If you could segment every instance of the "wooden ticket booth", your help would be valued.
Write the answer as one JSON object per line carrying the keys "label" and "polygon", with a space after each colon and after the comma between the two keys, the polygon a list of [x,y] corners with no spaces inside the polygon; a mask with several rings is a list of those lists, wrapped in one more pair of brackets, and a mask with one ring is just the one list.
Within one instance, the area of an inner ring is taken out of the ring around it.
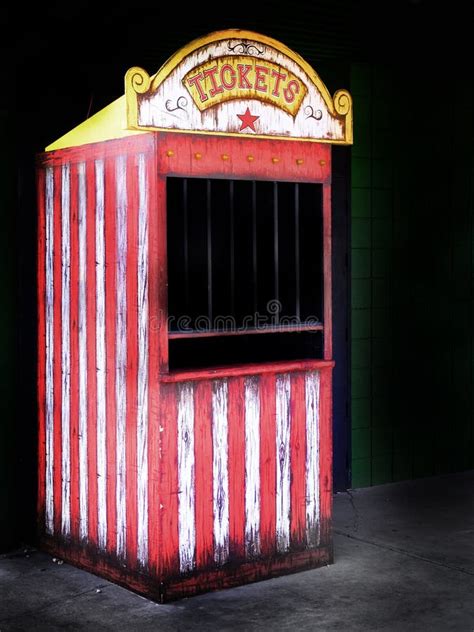
{"label": "wooden ticket booth", "polygon": [[332,562],[331,317],[331,145],[352,143],[351,96],[342,89],[332,97],[317,74],[303,59],[276,40],[252,32],[229,30],[210,34],[182,48],[153,75],[132,67],[125,76],[125,95],[48,147],[38,160],[39,238],[38,261],[39,346],[39,522],[43,549],[155,599],[163,601],[315,567]]}

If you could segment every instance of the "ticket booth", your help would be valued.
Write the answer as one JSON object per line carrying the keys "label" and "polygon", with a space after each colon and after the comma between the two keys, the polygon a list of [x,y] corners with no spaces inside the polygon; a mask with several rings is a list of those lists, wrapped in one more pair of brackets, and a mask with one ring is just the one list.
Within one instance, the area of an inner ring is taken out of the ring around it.
{"label": "ticket booth", "polygon": [[125,74],[125,94],[45,149],[38,159],[39,240],[38,255],[39,356],[39,523],[43,549],[161,602],[327,564],[332,562],[331,321],[331,145],[352,143],[351,96],[343,89],[331,96],[316,72],[297,54],[271,38],[251,32],[230,30],[210,34],[180,49],[154,76],[135,66]]}

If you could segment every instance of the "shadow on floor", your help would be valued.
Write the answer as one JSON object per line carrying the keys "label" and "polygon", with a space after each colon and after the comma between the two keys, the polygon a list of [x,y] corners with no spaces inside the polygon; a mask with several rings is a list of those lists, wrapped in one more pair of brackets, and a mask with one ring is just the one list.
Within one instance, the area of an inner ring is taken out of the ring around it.
{"label": "shadow on floor", "polygon": [[473,631],[474,625],[474,471],[341,493],[334,497],[334,523],[335,565],[191,598],[165,605],[159,605],[100,578],[66,564],[59,564],[42,552],[25,549],[0,557],[0,632],[79,630],[150,631],[205,630],[232,631],[272,630],[297,632],[309,630],[368,631]]}

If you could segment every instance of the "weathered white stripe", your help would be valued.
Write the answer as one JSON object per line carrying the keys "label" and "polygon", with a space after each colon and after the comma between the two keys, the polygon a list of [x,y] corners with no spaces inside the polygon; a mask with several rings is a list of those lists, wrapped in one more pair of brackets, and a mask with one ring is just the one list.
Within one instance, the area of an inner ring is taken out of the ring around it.
{"label": "weathered white stripe", "polygon": [[192,383],[185,383],[178,386],[178,445],[179,517],[179,555],[181,572],[191,571],[194,567],[195,555],[195,491],[194,486],[195,482],[194,471],[195,467],[194,456],[194,392]]}
{"label": "weathered white stripe", "polygon": [[290,540],[290,517],[291,497],[290,486],[291,482],[290,449],[291,416],[290,407],[290,375],[286,374],[277,376],[276,381],[276,477],[276,544],[278,552],[284,552],[289,548]]}
{"label": "weathered white stripe", "polygon": [[118,556],[125,556],[126,542],[126,383],[127,361],[127,298],[126,294],[127,272],[127,200],[126,177],[126,158],[120,155],[116,160],[115,170],[116,184],[116,234],[117,252],[116,275],[116,418],[116,503],[117,537],[116,548]]}
{"label": "weathered white stripe", "polygon": [[137,554],[138,560],[142,565],[146,564],[148,557],[148,435],[148,293],[148,199],[145,156],[141,153],[138,158],[138,192],[139,196],[138,219],[138,268],[137,291],[138,329],[138,378],[137,411],[137,534]]}
{"label": "weathered white stripe", "polygon": [[61,365],[62,383],[61,406],[61,433],[62,441],[61,464],[62,490],[62,504],[61,527],[63,535],[68,535],[70,531],[70,169],[69,164],[63,164],[62,169],[61,208],[61,264],[62,284],[61,307]]}
{"label": "weathered white stripe", "polygon": [[306,442],[307,446],[306,459],[306,521],[307,543],[310,547],[319,545],[319,403],[320,377],[319,372],[311,372],[306,375],[305,380],[306,424]]}
{"label": "weathered white stripe", "polygon": [[245,380],[245,534],[246,554],[250,557],[260,554],[260,434],[259,430],[260,412],[259,381],[257,377],[250,377]]}
{"label": "weathered white stripe", "polygon": [[98,515],[98,545],[101,549],[106,547],[107,527],[106,496],[106,478],[107,474],[106,459],[106,363],[105,340],[105,231],[104,220],[104,165],[103,160],[95,160],[96,218],[96,233],[95,237],[96,255],[96,362],[97,370],[96,374],[97,382],[97,493]]}
{"label": "weathered white stripe", "polygon": [[227,561],[229,553],[229,496],[228,473],[228,385],[226,380],[214,381],[212,399],[212,425],[213,447],[213,499],[214,521],[214,558],[217,564],[222,564]]}
{"label": "weathered white stripe", "polygon": [[78,170],[78,298],[78,350],[79,356],[78,360],[79,372],[79,434],[78,438],[79,444],[79,537],[86,540],[88,533],[88,460],[87,437],[87,309],[87,219],[85,163],[78,163]]}
{"label": "weathered white stripe", "polygon": [[54,499],[53,476],[54,450],[54,378],[53,374],[54,358],[54,280],[53,263],[54,241],[54,175],[53,168],[47,167],[45,177],[45,297],[45,319],[46,323],[45,342],[45,436],[46,443],[45,450],[45,467],[46,471],[45,488],[45,525],[47,533],[52,534],[54,530]]}

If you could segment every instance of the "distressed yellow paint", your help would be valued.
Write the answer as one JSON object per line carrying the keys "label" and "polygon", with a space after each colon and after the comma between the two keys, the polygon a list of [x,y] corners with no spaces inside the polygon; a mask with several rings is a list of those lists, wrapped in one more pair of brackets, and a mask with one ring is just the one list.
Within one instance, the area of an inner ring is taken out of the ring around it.
{"label": "distressed yellow paint", "polygon": [[108,140],[121,138],[146,132],[139,130],[127,129],[126,122],[126,111],[125,96],[122,96],[110,104],[67,133],[51,144],[46,147],[46,151],[51,151],[76,146]]}
{"label": "distressed yellow paint", "polygon": [[202,111],[220,103],[237,99],[256,99],[267,102],[289,113],[294,117],[297,113],[307,92],[307,88],[299,78],[290,71],[280,65],[265,59],[258,59],[252,56],[236,55],[229,55],[212,59],[190,70],[182,79],[182,83],[188,91],[197,107]]}

